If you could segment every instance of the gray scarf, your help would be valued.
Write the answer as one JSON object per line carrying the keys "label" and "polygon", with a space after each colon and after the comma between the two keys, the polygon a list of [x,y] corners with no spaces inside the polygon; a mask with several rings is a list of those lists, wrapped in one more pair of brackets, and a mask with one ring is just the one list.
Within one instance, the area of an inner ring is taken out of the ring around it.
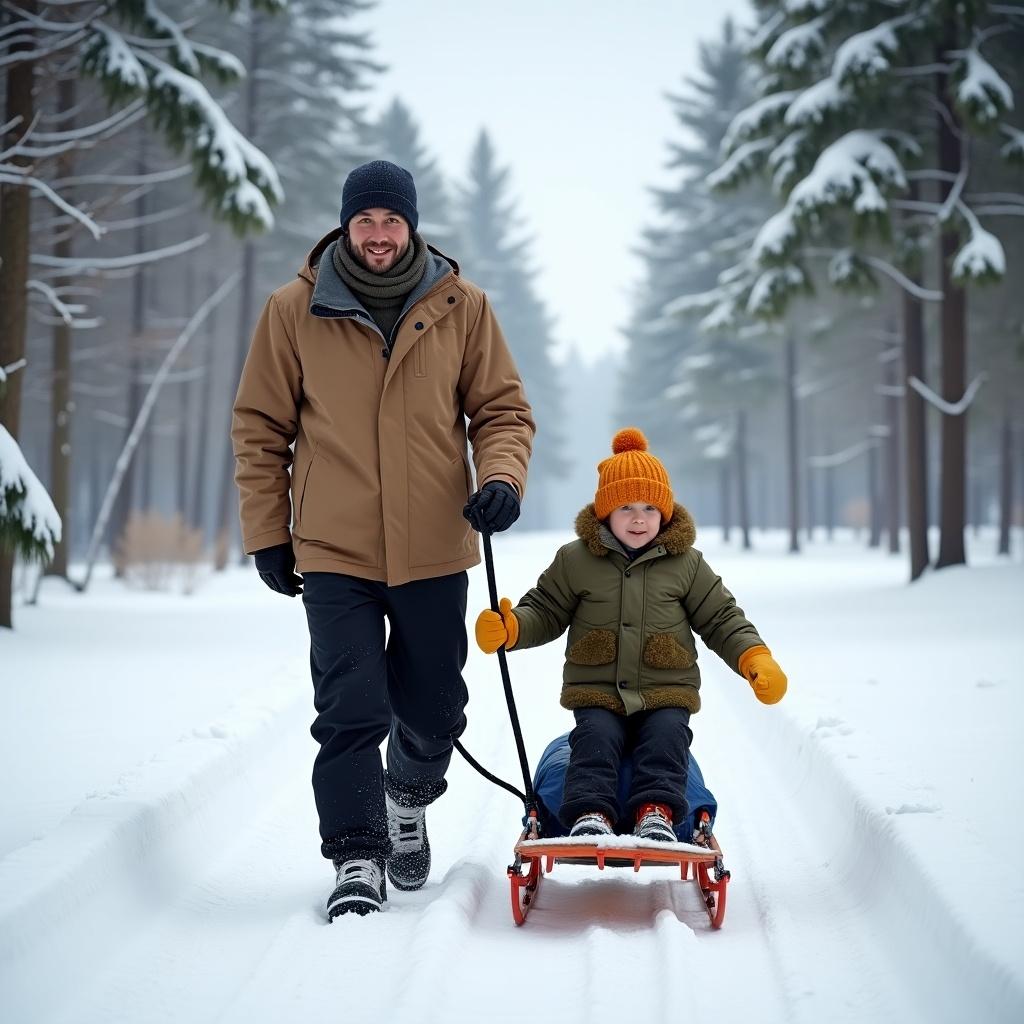
{"label": "gray scarf", "polygon": [[405,299],[421,280],[425,270],[428,252],[426,244],[418,232],[413,232],[408,249],[393,266],[383,273],[375,273],[361,264],[350,251],[345,237],[340,237],[332,252],[333,265],[342,280],[361,301],[389,343],[392,332],[404,306]]}

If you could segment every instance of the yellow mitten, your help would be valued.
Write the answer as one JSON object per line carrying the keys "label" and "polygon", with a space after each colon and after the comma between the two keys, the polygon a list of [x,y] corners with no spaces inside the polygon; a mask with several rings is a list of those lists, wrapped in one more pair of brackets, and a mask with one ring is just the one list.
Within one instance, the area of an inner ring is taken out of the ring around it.
{"label": "yellow mitten", "polygon": [[495,653],[503,644],[508,649],[514,647],[519,635],[519,626],[518,621],[512,609],[512,602],[507,598],[502,598],[499,603],[501,614],[489,609],[481,612],[476,620],[475,631],[476,642],[484,653]]}
{"label": "yellow mitten", "polygon": [[743,652],[739,660],[739,672],[747,678],[758,700],[765,704],[774,704],[781,700],[787,690],[787,677],[766,646],[758,645]]}

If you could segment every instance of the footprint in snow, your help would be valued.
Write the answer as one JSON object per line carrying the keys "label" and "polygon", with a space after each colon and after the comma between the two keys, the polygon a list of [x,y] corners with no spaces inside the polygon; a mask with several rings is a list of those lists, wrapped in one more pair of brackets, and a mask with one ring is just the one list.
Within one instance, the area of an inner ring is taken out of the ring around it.
{"label": "footprint in snow", "polygon": [[895,807],[887,806],[885,810],[887,814],[927,814],[934,813],[941,810],[941,805],[920,803],[912,804],[905,803]]}

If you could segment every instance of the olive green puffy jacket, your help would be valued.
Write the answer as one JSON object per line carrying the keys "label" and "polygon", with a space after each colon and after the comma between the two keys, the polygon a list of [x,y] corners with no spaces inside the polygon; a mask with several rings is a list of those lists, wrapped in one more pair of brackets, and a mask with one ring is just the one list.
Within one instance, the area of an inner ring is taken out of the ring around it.
{"label": "olive green puffy jacket", "polygon": [[560,547],[552,564],[513,610],[520,626],[515,651],[551,642],[569,628],[560,704],[569,709],[597,706],[626,714],[668,706],[682,707],[696,713],[700,707],[700,678],[694,632],[736,672],[741,653],[764,642],[718,577],[693,545],[697,532],[688,510],[676,503],[672,518],[647,550],[632,560],[589,505],[578,514],[575,528],[580,539]]}

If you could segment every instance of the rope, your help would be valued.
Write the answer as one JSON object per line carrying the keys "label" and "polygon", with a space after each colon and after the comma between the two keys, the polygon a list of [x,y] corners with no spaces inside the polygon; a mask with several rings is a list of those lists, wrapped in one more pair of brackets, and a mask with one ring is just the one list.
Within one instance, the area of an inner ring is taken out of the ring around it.
{"label": "rope", "polygon": [[[511,722],[524,782],[523,792],[484,769],[466,750],[458,739],[454,741],[454,746],[473,768],[490,781],[517,796],[523,801],[527,816],[532,813],[536,815],[538,809],[522,733],[507,665],[505,649],[503,645],[497,652],[505,696]],[[488,532],[482,531],[486,571],[491,609],[500,614],[490,536]]]}

